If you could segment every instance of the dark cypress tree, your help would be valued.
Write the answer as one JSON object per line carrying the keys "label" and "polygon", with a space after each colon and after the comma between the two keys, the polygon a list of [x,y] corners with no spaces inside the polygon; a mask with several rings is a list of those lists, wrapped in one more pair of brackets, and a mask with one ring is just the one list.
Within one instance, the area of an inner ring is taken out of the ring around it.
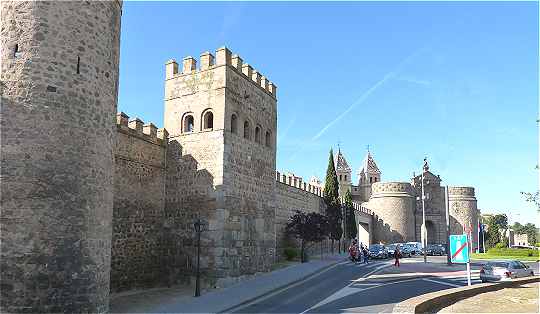
{"label": "dark cypress tree", "polygon": [[331,148],[330,152],[325,181],[325,186],[323,192],[323,197],[325,202],[327,206],[331,205],[335,205],[339,200],[339,189],[333,154],[333,150]]}
{"label": "dark cypress tree", "polygon": [[356,237],[357,235],[357,228],[354,211],[352,200],[352,196],[350,190],[348,190],[345,195],[344,199],[345,205],[344,203],[346,215],[346,235],[348,239],[352,239]]}
{"label": "dark cypress tree", "polygon": [[341,225],[342,216],[341,213],[341,205],[339,199],[339,188],[337,176],[334,162],[333,151],[331,148],[325,181],[325,186],[323,192],[323,197],[327,207],[326,209],[326,213],[329,229],[329,234],[331,241],[331,249],[333,254],[334,248],[334,241],[341,238],[343,231]]}

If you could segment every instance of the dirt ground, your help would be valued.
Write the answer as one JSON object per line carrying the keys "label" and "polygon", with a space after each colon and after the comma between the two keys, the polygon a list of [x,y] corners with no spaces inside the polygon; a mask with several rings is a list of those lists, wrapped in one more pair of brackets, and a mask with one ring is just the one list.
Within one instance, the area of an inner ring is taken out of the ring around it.
{"label": "dirt ground", "polygon": [[539,313],[539,283],[537,282],[515,287],[502,289],[497,291],[483,293],[478,295],[458,302],[441,310],[439,313]]}

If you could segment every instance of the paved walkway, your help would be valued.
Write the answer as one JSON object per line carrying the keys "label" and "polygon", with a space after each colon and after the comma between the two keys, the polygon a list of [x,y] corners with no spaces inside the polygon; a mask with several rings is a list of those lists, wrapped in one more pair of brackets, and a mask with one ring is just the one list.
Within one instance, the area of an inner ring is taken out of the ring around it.
{"label": "paved walkway", "polygon": [[527,313],[538,313],[539,305],[539,283],[529,283],[521,286],[503,289],[496,291],[483,293],[467,299],[458,302],[441,310],[439,313]]}
{"label": "paved walkway", "polygon": [[152,289],[133,294],[121,295],[113,298],[110,309],[111,313],[215,313],[222,312],[288,285],[301,280],[330,267],[346,259],[346,254],[329,256],[322,260],[314,259],[307,263],[293,265],[268,273],[262,274],[252,279],[241,282],[227,288],[212,291],[194,299],[192,287],[180,287],[168,289]]}

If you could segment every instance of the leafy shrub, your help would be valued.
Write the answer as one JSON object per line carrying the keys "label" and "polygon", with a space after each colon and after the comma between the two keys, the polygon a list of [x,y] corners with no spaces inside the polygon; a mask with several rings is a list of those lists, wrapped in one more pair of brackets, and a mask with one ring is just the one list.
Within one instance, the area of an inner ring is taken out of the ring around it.
{"label": "leafy shrub", "polygon": [[502,249],[506,247],[504,243],[500,243],[500,242],[496,244],[495,248],[500,249]]}
{"label": "leafy shrub", "polygon": [[284,254],[287,260],[290,261],[291,261],[296,258],[299,254],[297,249],[293,248],[285,248],[284,250]]}

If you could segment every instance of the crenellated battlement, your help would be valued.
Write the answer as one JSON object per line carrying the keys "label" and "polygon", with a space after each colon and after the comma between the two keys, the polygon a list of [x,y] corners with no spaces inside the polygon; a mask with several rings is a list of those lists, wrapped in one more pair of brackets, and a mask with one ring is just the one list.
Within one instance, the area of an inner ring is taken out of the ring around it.
{"label": "crenellated battlement", "polygon": [[316,195],[322,197],[323,195],[323,190],[321,186],[312,185],[311,183],[304,181],[302,177],[297,176],[292,173],[288,172],[289,173],[282,174],[278,171],[276,171],[276,181],[299,189]]}
{"label": "crenellated battlement", "polygon": [[197,61],[194,57],[190,56],[183,58],[182,63],[182,68],[180,69],[178,64],[175,59],[171,59],[166,62],[166,80],[181,76],[192,75],[222,66],[228,66],[242,75],[274,98],[276,98],[277,92],[277,86],[246,62],[245,64],[243,60],[239,55],[233,54],[227,47],[222,47],[217,49],[214,55],[208,51],[204,52],[200,55],[200,63],[197,68]]}
{"label": "crenellated battlement", "polygon": [[367,207],[363,204],[367,204],[367,202],[365,203],[360,203],[353,201],[352,203],[354,210],[368,215],[372,215],[372,211]]}
{"label": "crenellated battlement", "polygon": [[129,119],[129,116],[123,112],[119,112],[116,116],[116,120],[117,130],[125,133],[129,135],[138,137],[156,144],[166,146],[168,141],[168,133],[166,129],[162,128],[158,129],[153,123],[148,123],[146,124],[141,120],[139,118]]}

